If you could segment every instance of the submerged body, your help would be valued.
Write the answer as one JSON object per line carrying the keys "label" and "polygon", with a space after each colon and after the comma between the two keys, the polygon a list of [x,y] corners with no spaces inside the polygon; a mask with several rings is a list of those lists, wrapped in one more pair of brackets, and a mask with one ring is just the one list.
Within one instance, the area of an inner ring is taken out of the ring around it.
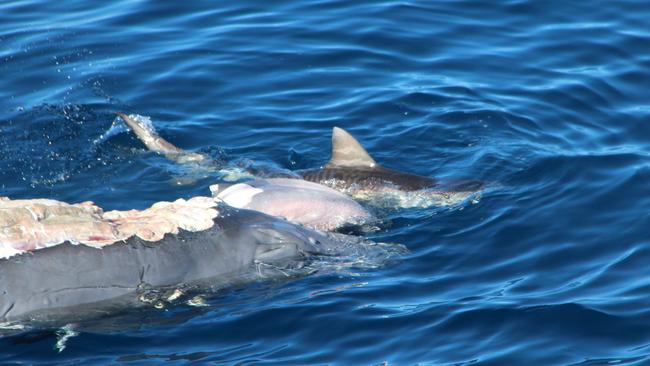
{"label": "submerged body", "polygon": [[98,247],[81,244],[72,245],[71,241],[0,259],[0,322],[25,323],[71,322],[101,316],[120,308],[144,305],[140,296],[148,289],[172,291],[199,284],[217,287],[254,280],[261,277],[284,276],[282,268],[298,268],[313,255],[333,255],[344,252],[351,242],[360,243],[359,239],[338,234],[324,234],[256,211],[235,209],[222,204],[211,228],[195,232],[180,230],[176,233],[168,233],[158,241],[147,241],[135,235],[123,240]]}
{"label": "submerged body", "polygon": [[327,231],[333,231],[348,226],[353,226],[371,223],[375,219],[371,213],[349,197],[337,191],[322,185],[297,179],[279,178],[271,178],[267,179],[259,179],[243,183],[236,184],[220,190],[217,184],[210,187],[217,198],[234,207],[250,209],[285,218],[312,228]]}
{"label": "submerged body", "polygon": [[[371,204],[384,207],[425,207],[435,205],[447,206],[457,204],[466,200],[478,192],[483,188],[483,183],[475,181],[458,184],[443,184],[432,178],[385,168],[377,163],[356,139],[343,129],[334,126],[332,136],[332,149],[330,161],[321,168],[298,171],[296,177],[282,173],[280,176],[291,178],[301,178],[308,181],[324,185],[349,195],[355,199],[365,201]],[[137,135],[150,150],[158,152],[179,163],[196,162],[195,153],[185,151],[160,138],[152,129],[142,128],[136,114],[128,116],[120,113],[119,116],[135,131]],[[203,166],[209,159],[205,157],[199,160]],[[153,147],[148,141],[159,141]],[[142,134],[149,131],[150,135]],[[165,146],[172,146],[168,150]]]}

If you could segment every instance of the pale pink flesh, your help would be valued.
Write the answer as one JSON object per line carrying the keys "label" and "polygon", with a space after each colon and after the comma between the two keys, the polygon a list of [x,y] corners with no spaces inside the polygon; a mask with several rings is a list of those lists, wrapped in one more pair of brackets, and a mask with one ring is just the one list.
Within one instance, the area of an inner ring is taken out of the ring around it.
{"label": "pale pink flesh", "polygon": [[73,204],[47,199],[12,200],[2,197],[0,201],[0,258],[26,251],[32,251],[37,249],[59,244],[66,241],[100,247],[136,236],[148,241],[159,241],[168,233],[175,234],[180,229],[191,231],[203,231],[213,226],[213,220],[218,214],[215,201],[208,197],[195,197],[189,200],[179,200],[172,202],[159,202],[144,210],[114,211],[105,212],[92,202]]}
{"label": "pale pink flesh", "polygon": [[322,185],[302,180],[282,178],[272,178],[237,184],[219,193],[217,197],[232,206],[260,211],[271,215],[283,217],[291,221],[321,230],[329,231],[334,230],[348,224],[359,224],[372,220],[372,215],[359,204],[344,194]]}

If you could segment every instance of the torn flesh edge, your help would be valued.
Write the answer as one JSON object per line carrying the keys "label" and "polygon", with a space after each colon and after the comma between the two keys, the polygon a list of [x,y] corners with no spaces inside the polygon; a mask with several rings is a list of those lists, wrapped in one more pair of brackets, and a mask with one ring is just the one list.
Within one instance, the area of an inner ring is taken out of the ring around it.
{"label": "torn flesh edge", "polygon": [[154,242],[162,240],[166,234],[177,234],[181,229],[193,232],[203,231],[212,227],[219,213],[216,207],[218,203],[212,197],[194,197],[188,200],[180,199],[173,202],[157,202],[145,210],[113,211],[106,212],[91,202],[72,204],[48,199],[12,200],[0,196],[0,259],[34,251],[68,242],[74,245],[81,244],[97,248],[125,241],[135,235],[143,240]]}

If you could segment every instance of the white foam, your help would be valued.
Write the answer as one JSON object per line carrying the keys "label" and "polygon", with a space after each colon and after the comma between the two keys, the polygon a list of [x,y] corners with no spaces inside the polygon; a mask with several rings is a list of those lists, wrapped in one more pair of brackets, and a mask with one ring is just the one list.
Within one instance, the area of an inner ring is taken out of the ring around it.
{"label": "white foam", "polygon": [[150,117],[148,116],[144,116],[136,114],[131,114],[127,116],[137,122],[140,126],[153,133],[155,133],[155,129],[152,122]]}
{"label": "white foam", "polygon": [[127,131],[127,127],[120,118],[115,118],[112,124],[107,131],[106,131],[93,141],[93,144],[96,145],[102,144],[112,137],[120,133]]}
{"label": "white foam", "polygon": [[[98,145],[103,143],[112,137],[121,133],[125,132],[129,130],[129,128],[120,117],[116,117],[113,122],[109,129],[102,134],[96,139],[93,142],[94,145]],[[153,133],[155,133],[154,127],[150,117],[136,114],[130,114],[129,117],[137,122],[141,126],[145,129]]]}

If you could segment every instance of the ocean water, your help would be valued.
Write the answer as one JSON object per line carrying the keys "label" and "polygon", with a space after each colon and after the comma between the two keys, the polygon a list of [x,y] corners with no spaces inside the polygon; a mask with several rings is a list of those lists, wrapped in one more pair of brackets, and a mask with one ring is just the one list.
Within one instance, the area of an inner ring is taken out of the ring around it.
{"label": "ocean water", "polygon": [[243,159],[292,170],[319,166],[328,160],[331,128],[337,125],[351,131],[384,166],[443,179],[476,179],[490,184],[477,204],[391,211],[390,225],[368,236],[372,240],[405,244],[410,253],[378,268],[326,272],[287,281],[254,284],[222,292],[203,307],[180,306],[142,313],[113,330],[67,332],[63,330],[30,331],[0,339],[0,364],[125,364],[312,365],[650,365],[650,77],[650,3],[643,1],[258,1],[81,1],[5,0],[0,5],[0,195],[16,198],[48,197],[72,202],[92,200],[108,209],[143,208],[157,201],[207,194],[215,176],[187,177],[188,172],[149,152],[131,135],[111,128],[116,110],[149,116],[163,136],[183,148],[207,153],[225,163]]}

